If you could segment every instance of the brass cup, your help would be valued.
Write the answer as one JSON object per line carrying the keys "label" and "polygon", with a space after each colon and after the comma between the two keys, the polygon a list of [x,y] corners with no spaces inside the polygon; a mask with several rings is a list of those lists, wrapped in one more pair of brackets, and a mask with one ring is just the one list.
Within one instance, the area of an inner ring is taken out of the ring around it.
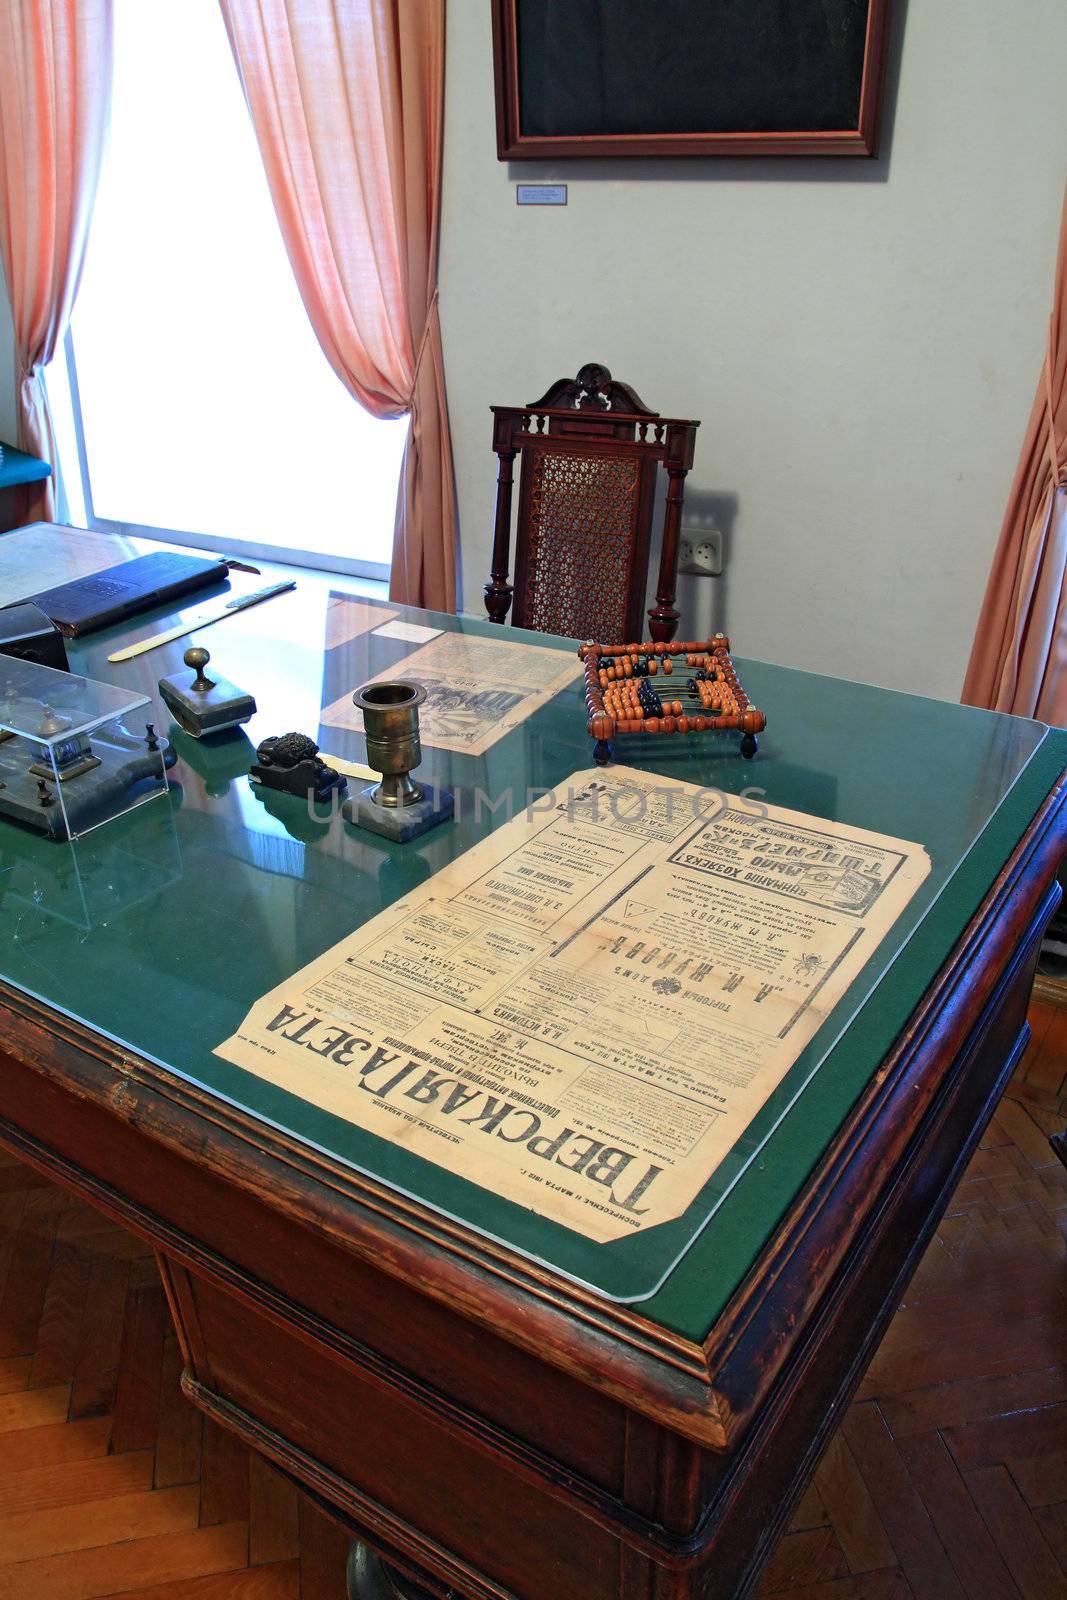
{"label": "brass cup", "polygon": [[419,707],[426,698],[426,687],[412,682],[393,681],[369,684],[353,694],[353,703],[363,714],[366,739],[368,764],[384,776],[370,796],[372,802],[385,807],[396,808],[412,805],[424,799],[424,788],[410,778],[410,771],[421,763],[422,756],[419,732]]}

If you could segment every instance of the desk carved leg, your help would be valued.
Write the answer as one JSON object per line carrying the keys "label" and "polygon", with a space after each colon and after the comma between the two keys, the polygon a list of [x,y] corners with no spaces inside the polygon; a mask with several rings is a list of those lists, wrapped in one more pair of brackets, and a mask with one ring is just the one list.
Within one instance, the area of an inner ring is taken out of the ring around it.
{"label": "desk carved leg", "polygon": [[408,1578],[360,1542],[353,1542],[348,1558],[347,1579],[348,1600],[461,1600],[456,1590],[448,1589],[432,1592]]}

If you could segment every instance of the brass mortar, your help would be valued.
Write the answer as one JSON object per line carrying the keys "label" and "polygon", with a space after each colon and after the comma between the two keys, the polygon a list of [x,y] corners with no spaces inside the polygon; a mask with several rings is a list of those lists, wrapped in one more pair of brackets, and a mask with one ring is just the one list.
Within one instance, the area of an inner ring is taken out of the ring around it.
{"label": "brass mortar", "polygon": [[406,807],[417,803],[425,797],[423,787],[411,779],[410,772],[421,764],[422,756],[419,729],[419,706],[426,700],[426,689],[422,685],[398,680],[368,684],[353,694],[353,702],[363,715],[366,739],[368,764],[382,775],[382,779],[369,796],[375,804],[391,808]]}

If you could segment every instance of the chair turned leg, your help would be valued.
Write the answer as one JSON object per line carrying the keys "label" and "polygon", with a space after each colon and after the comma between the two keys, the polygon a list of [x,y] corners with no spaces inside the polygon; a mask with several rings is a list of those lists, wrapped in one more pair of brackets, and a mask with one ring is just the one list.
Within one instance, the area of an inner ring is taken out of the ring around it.
{"label": "chair turned leg", "polygon": [[670,603],[661,603],[648,613],[650,635],[653,641],[667,643],[673,640],[678,624],[680,612]]}
{"label": "chair turned leg", "polygon": [[447,1588],[432,1592],[412,1581],[360,1542],[353,1542],[349,1555],[347,1571],[347,1589],[349,1600],[443,1600],[462,1600],[457,1591]]}
{"label": "chair turned leg", "polygon": [[486,610],[490,621],[502,625],[506,620],[511,605],[513,592],[512,587],[504,581],[494,580],[485,585],[483,590]]}

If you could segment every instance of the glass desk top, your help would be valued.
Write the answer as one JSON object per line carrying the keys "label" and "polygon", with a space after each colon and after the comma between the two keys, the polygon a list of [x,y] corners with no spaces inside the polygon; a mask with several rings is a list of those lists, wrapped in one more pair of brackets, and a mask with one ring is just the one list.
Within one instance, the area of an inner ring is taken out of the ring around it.
{"label": "glass desk top", "polygon": [[[930,854],[931,872],[897,923],[734,1149],[681,1219],[633,1237],[598,1245],[230,1065],[211,1052],[238,1027],[253,1002],[492,831],[505,814],[461,805],[459,818],[403,846],[360,831],[340,818],[315,820],[302,800],[252,788],[246,775],[259,739],[296,728],[316,736],[324,754],[364,761],[363,735],[319,723],[321,710],[418,649],[419,641],[367,632],[339,643],[329,578],[300,571],[297,589],[197,634],[220,674],[255,696],[260,710],[247,728],[207,745],[169,728],[178,755],[169,795],[73,845],[56,845],[7,824],[0,828],[0,975],[13,985],[309,1143],[581,1282],[692,1338],[701,1338],[746,1271],[939,969],[1067,762],[1067,738],[1036,723],[738,658],[742,683],[769,720],[754,762],[740,760],[737,735],[621,743],[619,761],[729,793],[757,785],[767,802],[922,843]],[[551,788],[592,764],[580,676],[477,757],[425,747],[419,775],[463,794],[514,795]],[[113,666],[108,652],[163,630],[181,611],[159,611],[68,646],[73,671],[153,698],[165,731],[157,678],[181,670],[187,638]],[[358,582],[332,579],[333,590],[381,607],[381,619],[500,641],[501,630],[479,619],[433,616],[361,594]],[[560,649],[578,666],[573,642],[508,629],[506,638]],[[232,575],[232,593],[262,587],[275,573]]]}

